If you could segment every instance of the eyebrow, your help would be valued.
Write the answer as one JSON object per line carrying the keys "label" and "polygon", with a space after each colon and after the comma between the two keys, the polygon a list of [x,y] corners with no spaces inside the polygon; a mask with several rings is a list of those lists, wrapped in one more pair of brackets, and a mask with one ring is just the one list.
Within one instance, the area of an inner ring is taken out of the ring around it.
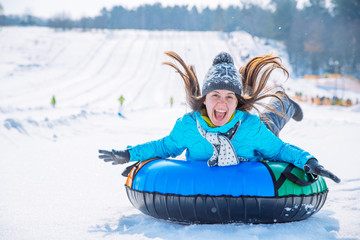
{"label": "eyebrow", "polygon": [[[226,95],[235,95],[235,93],[233,92],[228,92],[230,93],[226,93]],[[220,92],[216,90],[212,91],[215,92],[219,94],[220,94]]]}

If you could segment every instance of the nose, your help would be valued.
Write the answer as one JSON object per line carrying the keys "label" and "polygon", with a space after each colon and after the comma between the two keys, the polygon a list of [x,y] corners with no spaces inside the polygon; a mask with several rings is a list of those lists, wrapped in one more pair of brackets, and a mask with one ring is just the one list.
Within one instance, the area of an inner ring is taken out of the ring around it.
{"label": "nose", "polygon": [[218,103],[225,104],[226,102],[226,98],[225,97],[221,97],[221,99],[220,97]]}
{"label": "nose", "polygon": [[226,99],[224,97],[220,97],[222,98],[219,98],[218,103],[219,104],[223,105],[226,104]]}

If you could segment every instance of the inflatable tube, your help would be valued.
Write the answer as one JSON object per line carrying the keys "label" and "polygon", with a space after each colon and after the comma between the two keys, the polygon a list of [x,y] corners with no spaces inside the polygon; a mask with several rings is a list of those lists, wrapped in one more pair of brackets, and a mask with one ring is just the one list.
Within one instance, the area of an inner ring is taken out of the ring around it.
{"label": "inflatable tube", "polygon": [[236,166],[218,167],[208,167],[206,162],[200,161],[187,161],[163,159],[157,159],[138,163],[132,168],[125,185],[128,197],[133,206],[145,214],[158,218],[183,223],[204,223],[208,224],[241,222],[246,223],[268,223],[298,221],[307,218],[321,209],[325,202],[328,191],[325,181],[322,177],[310,175],[290,164],[278,162],[243,162]]}

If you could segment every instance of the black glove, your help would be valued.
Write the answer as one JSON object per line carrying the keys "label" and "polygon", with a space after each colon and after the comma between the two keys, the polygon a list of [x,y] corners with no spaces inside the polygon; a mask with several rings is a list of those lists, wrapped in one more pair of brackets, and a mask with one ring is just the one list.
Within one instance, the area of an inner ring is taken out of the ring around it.
{"label": "black glove", "polygon": [[304,171],[308,173],[309,173],[326,177],[330,178],[332,180],[337,183],[340,183],[341,179],[340,179],[334,174],[327,170],[321,165],[318,164],[318,160],[314,158],[310,158],[304,166]]}
{"label": "black glove", "polygon": [[113,151],[99,150],[99,158],[104,160],[106,162],[112,162],[113,165],[122,164],[128,163],[130,160],[130,154],[128,150],[121,151],[111,150]]}

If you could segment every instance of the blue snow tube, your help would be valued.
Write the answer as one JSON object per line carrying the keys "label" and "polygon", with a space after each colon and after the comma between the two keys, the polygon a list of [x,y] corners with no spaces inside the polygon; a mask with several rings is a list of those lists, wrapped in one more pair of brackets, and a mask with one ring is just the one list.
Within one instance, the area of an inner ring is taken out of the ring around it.
{"label": "blue snow tube", "polygon": [[325,181],[322,177],[310,175],[290,164],[278,162],[243,162],[236,166],[218,167],[208,167],[205,161],[187,161],[163,159],[157,159],[137,163],[132,169],[127,179],[125,187],[130,202],[143,213],[157,218],[184,223],[232,223],[236,222],[253,223],[266,223],[299,221],[307,218],[321,209],[325,202],[328,191]]}

